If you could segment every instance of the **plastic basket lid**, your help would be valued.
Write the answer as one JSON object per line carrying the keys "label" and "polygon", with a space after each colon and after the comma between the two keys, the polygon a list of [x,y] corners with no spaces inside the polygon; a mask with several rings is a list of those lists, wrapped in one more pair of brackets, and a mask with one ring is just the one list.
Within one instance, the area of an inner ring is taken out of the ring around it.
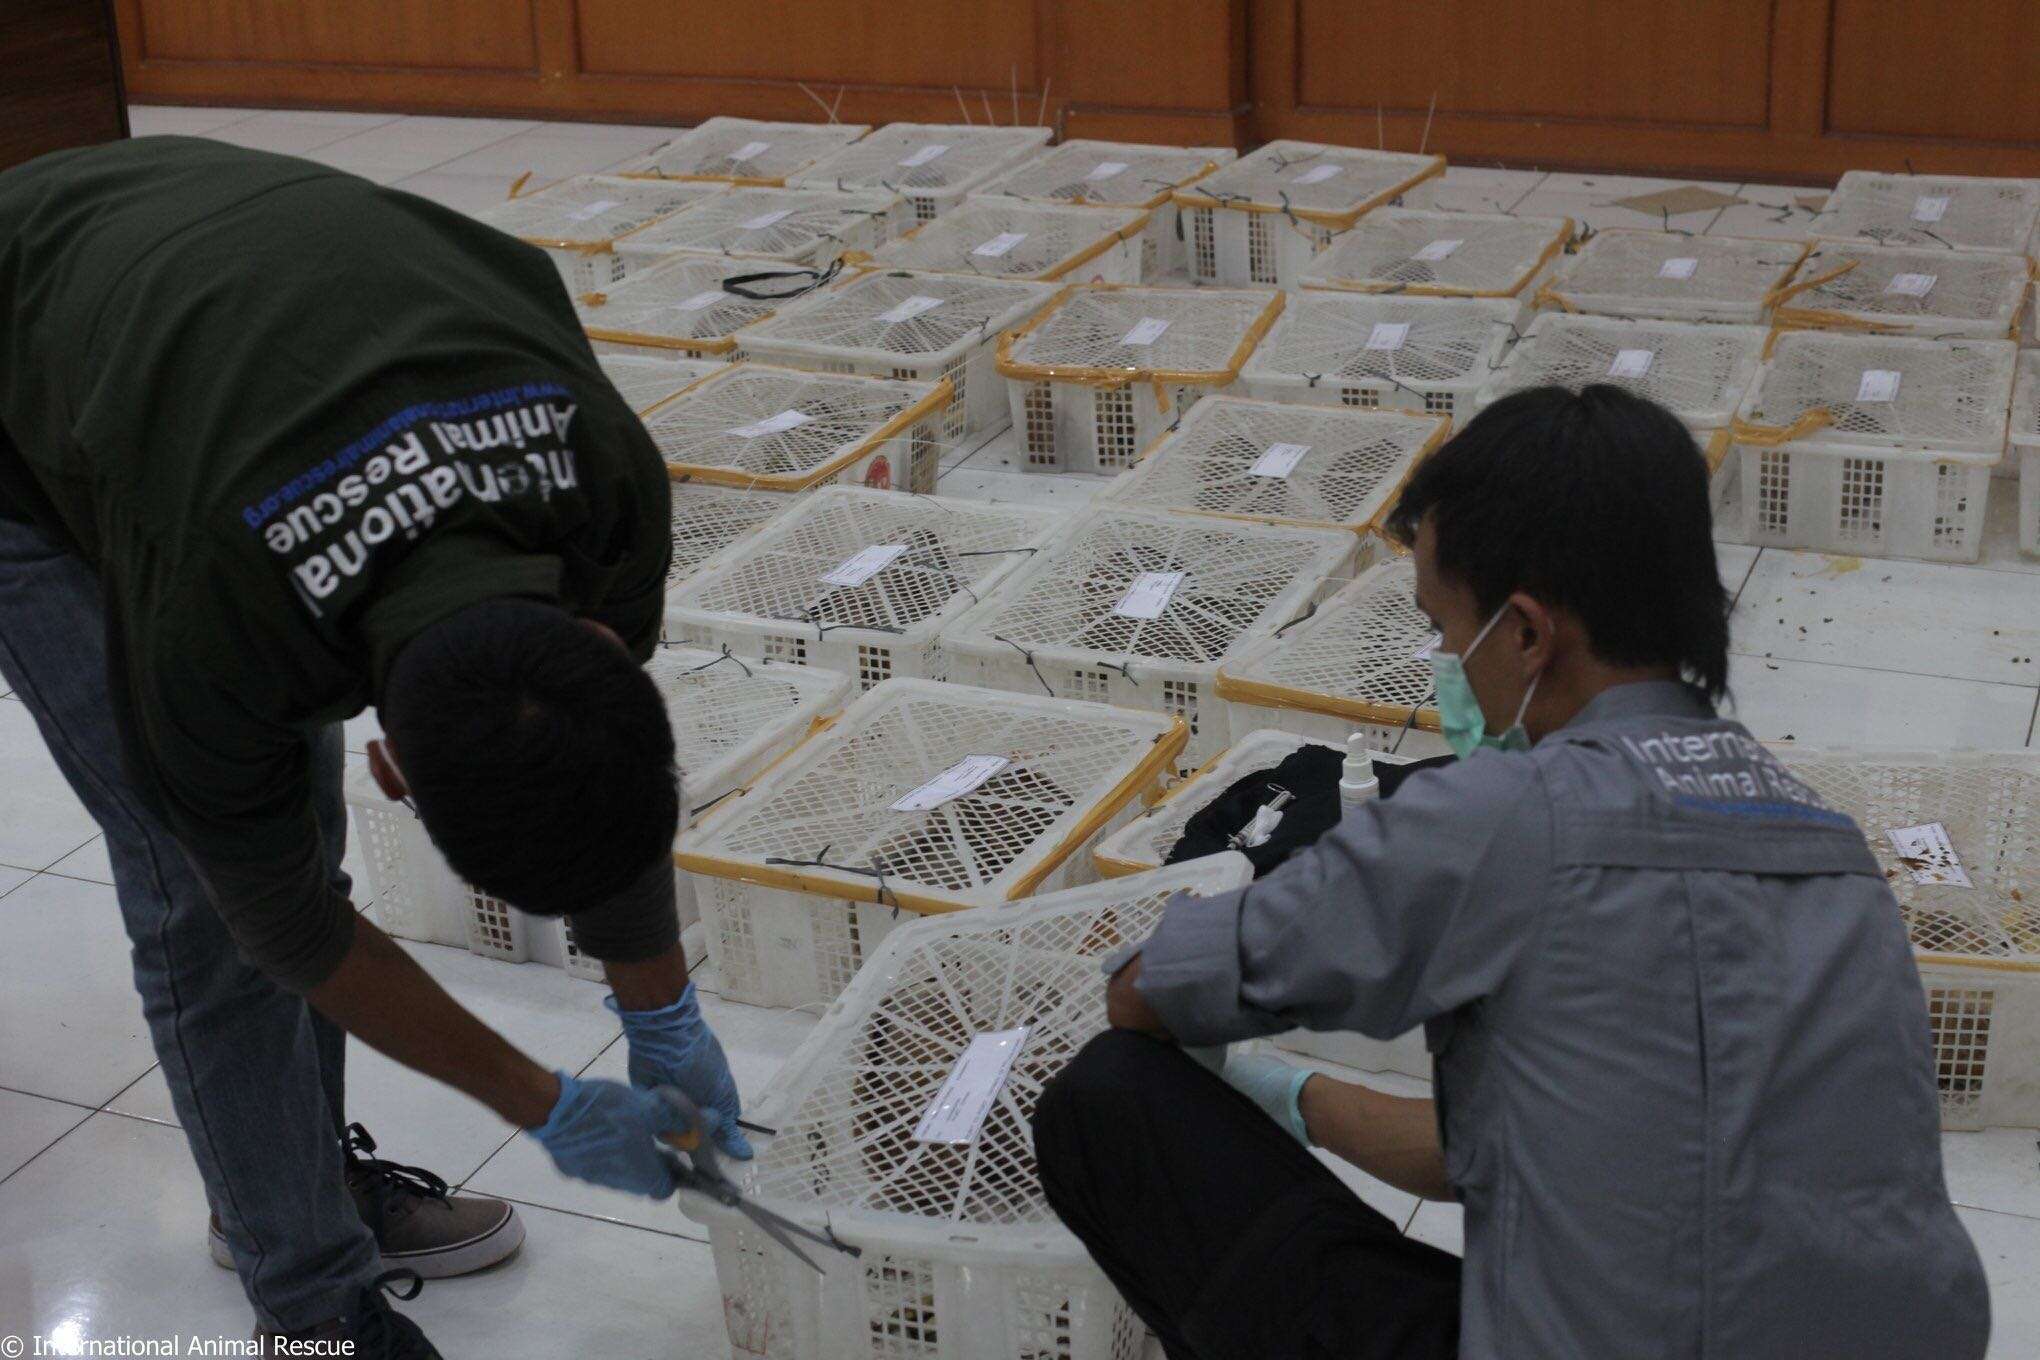
{"label": "plastic basket lid", "polygon": [[1322,605],[1313,616],[1222,669],[1217,684],[1218,693],[1232,702],[1329,714],[1359,723],[1398,727],[1417,709],[1416,725],[1432,733],[1439,730],[1435,708],[1418,708],[1432,698],[1432,675],[1427,655],[1436,633],[1414,602],[1415,562],[1405,557],[1373,567]]}
{"label": "plastic basket lid", "polygon": [[896,634],[907,643],[928,640],[942,623],[976,602],[1055,531],[1060,519],[1052,511],[836,486],[816,490],[724,562],[700,573],[668,597],[668,617],[712,628],[723,621],[772,621],[792,631],[851,628]]}
{"label": "plastic basket lid", "polygon": [[1784,431],[1805,444],[1925,448],[1938,455],[1974,455],[1966,461],[1996,461],[2005,446],[2017,348],[2010,341],[1940,341],[1901,337],[1789,332],[1781,335],[1738,412],[1738,439],[1753,433],[1774,443]]}
{"label": "plastic basket lid", "polygon": [[676,255],[607,289],[575,299],[576,312],[591,338],[687,353],[723,354],[737,347],[736,332],[774,313],[780,303],[746,298],[724,291],[723,280],[756,270],[756,263],[738,263],[718,256]]}
{"label": "plastic basket lid", "polygon": [[881,127],[858,142],[838,150],[788,180],[792,183],[851,188],[883,188],[910,195],[965,192],[979,187],[1049,142],[1051,128],[895,123]]}
{"label": "plastic basket lid", "polygon": [[1365,530],[1378,522],[1415,462],[1442,442],[1450,430],[1449,418],[1405,412],[1280,403],[1214,395],[1203,397],[1129,474],[1111,484],[1101,499],[1130,506],[1284,523]]}
{"label": "plastic basket lid", "polygon": [[1560,253],[1575,229],[1571,219],[1383,208],[1370,213],[1312,260],[1299,278],[1303,287],[1338,290],[1470,296],[1514,296]]}
{"label": "plastic basket lid", "polygon": [[1308,291],[1293,295],[1282,316],[1242,370],[1247,382],[1302,386],[1364,382],[1385,383],[1418,390],[1476,388],[1493,372],[1510,337],[1516,305],[1507,299],[1415,297]]}
{"label": "plastic basket lid", "polygon": [[874,252],[875,266],[1001,278],[1053,280],[1078,272],[1117,242],[1137,235],[1147,222],[1147,211],[1138,208],[1080,207],[990,198],[971,200]]}
{"label": "plastic basket lid", "polygon": [[809,372],[741,362],[722,369],[642,417],[672,473],[727,485],[801,489],[819,481],[944,406],[948,385]]}
{"label": "plastic basket lid", "polygon": [[701,565],[799,501],[799,497],[779,492],[751,490],[691,481],[676,481],[672,487],[672,536],[674,549],[665,584],[669,591],[690,577]]}
{"label": "plastic basket lid", "polygon": [[773,747],[789,745],[816,719],[836,711],[848,699],[852,686],[850,676],[829,670],[762,661],[688,647],[660,647],[644,667],[664,701],[674,736],[676,763],[682,775],[686,803],[695,808],[728,792],[739,780],[735,777]]}
{"label": "plastic basket lid", "polygon": [[[1048,657],[1079,664],[1127,665],[1137,678],[1143,662],[1163,663],[1178,671],[1213,667],[1253,639],[1267,635],[1303,613],[1322,582],[1348,568],[1358,540],[1348,531],[1299,528],[1099,505],[1091,509],[945,635],[945,647],[982,657]],[[1165,583],[1169,588],[1157,611],[1148,598],[1129,605],[1130,591],[1158,592]]]}
{"label": "plastic basket lid", "polygon": [[2040,182],[2030,179],[1997,179],[1950,176],[1914,176],[1855,170],[1845,173],[1807,230],[1817,238],[1863,238],[1884,245],[2029,254],[2040,211]]}
{"label": "plastic basket lid", "polygon": [[1151,786],[1179,752],[1187,734],[1181,720],[1157,713],[912,679],[890,679],[865,692],[832,727],[808,740],[691,836],[678,861],[691,872],[925,912],[991,905],[1026,895],[1134,797]]}
{"label": "plastic basket lid", "polygon": [[745,344],[758,356],[813,364],[846,360],[878,365],[907,361],[944,362],[994,338],[1001,331],[1028,318],[1057,295],[1050,284],[885,270],[862,273],[845,283],[811,294],[745,336]]}
{"label": "plastic basket lid", "polygon": [[2009,443],[2023,448],[2040,446],[2040,350],[2021,350],[2017,363],[2013,402],[2010,415]]}
{"label": "plastic basket lid", "polygon": [[1667,407],[1694,431],[1709,431],[1728,426],[1757,371],[1769,331],[1760,327],[1545,313],[1539,315],[1479,398],[1483,405],[1524,389],[1556,384],[1574,390],[1601,383],[1620,387]]}
{"label": "plastic basket lid", "polygon": [[[697,204],[691,212],[655,224],[631,236],[623,248],[630,254],[663,254],[683,250],[801,263],[832,260],[844,249],[845,236],[861,232],[861,237],[882,239],[889,231],[888,219],[898,197],[889,193],[850,193],[818,188],[737,187]],[[882,220],[875,229],[871,219]]]}
{"label": "plastic basket lid", "polygon": [[530,243],[565,248],[600,248],[725,192],[725,186],[703,183],[666,183],[613,176],[588,176],[570,178],[543,189],[481,211],[477,219]]}
{"label": "plastic basket lid", "polygon": [[1255,206],[1272,211],[1286,209],[1305,219],[1343,228],[1372,206],[1385,205],[1421,181],[1444,172],[1444,157],[1370,150],[1283,140],[1267,143],[1177,195],[1185,205]]}
{"label": "plastic basket lid", "polygon": [[[2029,751],[1872,750],[1802,747],[1783,742],[1772,749],[1788,769],[1836,809],[1857,821],[1899,901],[1914,948],[1923,953],[1974,959],[2006,960],[2040,968],[2040,921],[2031,904],[2040,890],[2040,753]],[[1971,888],[1918,880],[1914,871],[1928,866],[1901,856],[1888,832],[1937,824],[1943,828]]]}
{"label": "plastic basket lid", "polygon": [[1829,241],[1818,246],[1798,270],[1799,282],[1824,280],[1778,304],[1775,320],[1782,325],[1822,325],[1837,321],[1938,338],[1965,336],[2014,339],[2030,276],[2026,256],[1897,247]]}
{"label": "plastic basket lid", "polygon": [[1549,300],[1567,310],[1649,316],[1686,320],[1716,320],[1751,323],[1761,320],[1775,290],[1785,283],[1807,248],[1802,243],[1617,229],[1599,232],[1563,264],[1539,302]]}
{"label": "plastic basket lid", "polygon": [[713,370],[713,365],[666,358],[611,354],[597,354],[597,362],[632,410],[640,414]]}
{"label": "plastic basket lid", "polygon": [[1080,379],[1149,373],[1185,373],[1216,385],[1231,381],[1282,309],[1283,294],[1265,289],[1192,289],[1087,285],[1073,288],[1061,303],[1028,327],[1001,341],[1000,372],[1017,377]]}
{"label": "plastic basket lid", "polygon": [[[875,1229],[970,1225],[968,1239],[947,1238],[945,1246],[968,1257],[974,1244],[1028,1248],[1028,1260],[1081,1260],[1083,1252],[1046,1203],[1034,1163],[1031,1116],[1042,1089],[1107,1022],[1100,964],[1113,949],[1152,934],[1168,902],[1181,892],[1205,897],[1247,884],[1253,874],[1244,856],[1224,854],[1153,872],[1048,894],[1017,906],[948,915],[897,928],[787,1063],[758,1104],[775,1118],[778,1132],[753,1163],[749,1189],[761,1201],[803,1222],[826,1218],[855,1238]],[[967,1143],[921,1142],[914,1134],[973,1037],[1025,1028],[1025,1037],[976,1137]]]}
{"label": "plastic basket lid", "polygon": [[988,196],[1003,195],[1036,201],[1153,208],[1168,200],[1172,190],[1191,184],[1237,158],[1233,148],[1185,147],[1075,139],[1040,153],[979,191]]}
{"label": "plastic basket lid", "polygon": [[678,177],[749,181],[779,181],[810,166],[818,159],[862,137],[870,130],[868,125],[772,122],[717,116],[681,134],[646,157],[613,172],[633,176]]}

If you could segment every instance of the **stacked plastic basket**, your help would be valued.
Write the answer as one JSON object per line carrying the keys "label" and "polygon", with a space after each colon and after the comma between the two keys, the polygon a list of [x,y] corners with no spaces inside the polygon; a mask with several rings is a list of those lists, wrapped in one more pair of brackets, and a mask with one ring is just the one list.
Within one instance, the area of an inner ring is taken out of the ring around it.
{"label": "stacked plastic basket", "polygon": [[807,265],[826,265],[848,251],[870,252],[889,239],[909,216],[905,201],[890,191],[843,193],[831,190],[758,187],[735,187],[699,204],[687,214],[660,221],[616,243],[622,273],[644,269],[680,250]]}
{"label": "stacked plastic basket", "polygon": [[712,370],[710,366],[688,361],[610,353],[597,353],[598,364],[632,410],[640,414],[664,401]]}
{"label": "stacked plastic basket", "polygon": [[579,176],[478,213],[478,219],[546,251],[559,270],[571,296],[607,288],[624,277],[625,262],[617,252],[619,241],[726,191],[726,186],[718,183],[666,182],[610,176]]}
{"label": "stacked plastic basket", "polygon": [[756,270],[756,266],[715,256],[685,254],[673,256],[606,288],[580,295],[574,305],[597,353],[669,358],[684,356],[714,362],[732,362],[742,359],[742,332],[775,312],[780,303],[728,292],[725,282]]}
{"label": "stacked plastic basket", "polygon": [[626,176],[686,180],[695,179],[759,185],[779,185],[822,158],[863,137],[871,130],[867,125],[773,122],[721,116],[706,120],[643,158],[614,172]]}
{"label": "stacked plastic basket", "polygon": [[1572,219],[1382,208],[1368,214],[1309,263],[1298,280],[1304,288],[1428,297],[1479,297],[1512,299],[1517,303],[1513,324],[1527,325],[1538,289],[1548,280],[1574,233]]}
{"label": "stacked plastic basket", "polygon": [[1306,291],[1293,296],[1279,321],[1240,371],[1247,395],[1263,399],[1376,409],[1400,409],[1448,417],[1456,426],[1472,416],[1475,395],[1494,373],[1510,340],[1516,304],[1507,298],[1433,298]]}
{"label": "stacked plastic basket", "polygon": [[1182,147],[1076,139],[1060,143],[990,184],[982,194],[1038,202],[1139,209],[1151,215],[1141,243],[1140,279],[1148,281],[1184,272],[1186,258],[1174,191],[1198,182],[1237,157],[1232,148]]}
{"label": "stacked plastic basket", "polygon": [[1005,198],[975,198],[878,251],[871,263],[878,267],[1044,282],[1141,282],[1142,241],[1151,216],[1146,210],[1040,204]]}
{"label": "stacked plastic basket", "polygon": [[907,198],[913,222],[929,222],[959,206],[970,193],[983,187],[1044,147],[1052,135],[1047,127],[999,127],[976,125],[893,123],[834,152],[786,179],[789,185],[844,190],[885,190]]}
{"label": "stacked plastic basket", "polygon": [[1577,253],[1564,261],[1554,278],[1538,293],[1538,305],[1568,311],[1655,319],[1756,324],[1764,321],[1808,248],[1804,244],[1728,237],[1696,236],[1637,230],[1608,230],[1593,236]]}

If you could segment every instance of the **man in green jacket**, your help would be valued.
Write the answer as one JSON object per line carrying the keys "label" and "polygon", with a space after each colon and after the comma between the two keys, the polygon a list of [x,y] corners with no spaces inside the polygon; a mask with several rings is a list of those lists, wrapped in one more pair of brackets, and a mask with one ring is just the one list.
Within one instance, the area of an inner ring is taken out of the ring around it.
{"label": "man in green jacket", "polygon": [[[437,1354],[377,1290],[395,1268],[427,1277],[466,1273],[516,1251],[524,1230],[507,1203],[447,1192],[438,1177],[370,1156],[375,1145],[341,1113],[345,1033],[468,1094],[540,1139],[564,1173],[652,1196],[672,1191],[655,1139],[687,1130],[646,1087],[670,1083],[691,1095],[726,1151],[746,1156],[728,1064],[700,1015],[678,944],[670,850],[680,808],[670,725],[641,663],[656,643],[670,542],[668,481],[650,438],[598,369],[556,273],[542,253],[432,203],[300,160],[186,138],[150,138],[44,157],[0,175],[0,673],[32,714],[72,787],[104,831],[151,1036],[215,1215],[213,1254],[239,1271],[262,1333],[354,1342],[356,1357]],[[528,912],[571,915],[579,946],[603,961],[631,1050],[630,1086],[549,1073],[463,1009],[348,901],[338,723],[373,704],[390,738],[374,763],[387,790],[408,797],[457,873]]]}

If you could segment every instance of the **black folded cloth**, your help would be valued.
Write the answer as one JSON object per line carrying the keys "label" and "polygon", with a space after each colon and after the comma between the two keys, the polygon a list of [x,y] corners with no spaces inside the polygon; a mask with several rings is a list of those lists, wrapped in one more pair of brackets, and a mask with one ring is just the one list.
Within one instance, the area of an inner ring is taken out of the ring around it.
{"label": "black folded cloth", "polygon": [[[1237,848],[1252,863],[1256,879],[1276,867],[1338,822],[1344,810],[1337,790],[1345,756],[1338,748],[1308,743],[1274,766],[1238,778],[1217,798],[1190,818],[1165,863],[1173,864]],[[1284,791],[1292,796],[1268,841],[1250,849],[1233,843],[1260,809]],[[1403,764],[1376,762],[1374,772],[1380,782],[1380,797],[1389,797],[1409,776],[1419,770],[1450,763],[1455,757],[1445,755]]]}

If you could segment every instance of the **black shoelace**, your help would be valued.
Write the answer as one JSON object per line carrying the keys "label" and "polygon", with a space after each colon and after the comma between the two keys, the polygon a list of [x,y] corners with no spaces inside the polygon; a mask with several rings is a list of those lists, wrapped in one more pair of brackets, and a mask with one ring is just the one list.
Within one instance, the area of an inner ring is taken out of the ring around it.
{"label": "black shoelace", "polygon": [[362,1124],[354,1123],[347,1127],[344,1148],[351,1177],[359,1177],[366,1182],[379,1207],[393,1194],[402,1192],[421,1197],[444,1200],[449,1192],[448,1184],[435,1174],[422,1168],[392,1162],[372,1156],[378,1145]]}
{"label": "black shoelace", "polygon": [[422,1289],[423,1279],[417,1272],[407,1269],[393,1269],[377,1276],[362,1288],[350,1329],[355,1355],[363,1360],[399,1360],[428,1353],[417,1350],[416,1343],[423,1339],[414,1326],[401,1321],[382,1296],[385,1292],[402,1301],[414,1300]]}

